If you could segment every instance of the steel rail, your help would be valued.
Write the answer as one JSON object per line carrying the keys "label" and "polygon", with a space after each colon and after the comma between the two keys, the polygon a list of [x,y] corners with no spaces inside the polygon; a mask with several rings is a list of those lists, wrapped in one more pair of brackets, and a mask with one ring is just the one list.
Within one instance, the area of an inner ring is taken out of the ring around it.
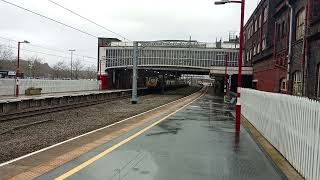
{"label": "steel rail", "polygon": [[125,94],[127,95],[123,95],[102,100],[100,99],[92,101],[80,102],[76,102],[72,104],[70,104],[59,106],[48,107],[30,110],[29,111],[25,111],[13,113],[10,113],[1,115],[0,119],[0,123],[2,122],[6,122],[6,121],[29,117],[50,113],[67,110],[84,107],[86,106],[90,106],[104,103],[118,100],[125,99],[130,97],[130,94]]}

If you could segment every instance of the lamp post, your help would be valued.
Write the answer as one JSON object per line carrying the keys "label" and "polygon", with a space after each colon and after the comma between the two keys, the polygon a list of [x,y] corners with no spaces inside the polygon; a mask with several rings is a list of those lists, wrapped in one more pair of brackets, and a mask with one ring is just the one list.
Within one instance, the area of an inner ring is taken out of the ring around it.
{"label": "lamp post", "polygon": [[240,43],[238,67],[238,84],[237,95],[236,114],[236,125],[235,129],[237,133],[238,132],[240,131],[240,127],[241,109],[240,97],[242,82],[242,68],[243,54],[244,36],[244,18],[245,4],[245,0],[232,1],[228,0],[221,0],[216,2],[215,1],[215,5],[221,5],[229,3],[239,3],[241,4],[241,8],[240,27]]}
{"label": "lamp post", "polygon": [[77,51],[73,49],[69,49],[71,50],[67,50],[71,52],[71,68],[70,77],[72,81],[72,67],[73,65],[72,64],[73,52]]}
{"label": "lamp post", "polygon": [[137,104],[138,100],[137,93],[137,80],[138,76],[137,78],[138,69],[137,71],[138,67],[139,52],[138,45],[139,47],[139,42],[135,41],[133,43],[133,66],[132,71],[133,69],[132,82],[132,96],[131,100],[132,104]]}
{"label": "lamp post", "polygon": [[21,42],[19,40],[18,44],[18,48],[17,61],[16,74],[15,78],[16,76],[15,80],[16,78],[16,89],[15,96],[18,97],[19,95],[19,85],[20,69],[20,44],[23,43],[29,43],[29,42],[25,40]]}

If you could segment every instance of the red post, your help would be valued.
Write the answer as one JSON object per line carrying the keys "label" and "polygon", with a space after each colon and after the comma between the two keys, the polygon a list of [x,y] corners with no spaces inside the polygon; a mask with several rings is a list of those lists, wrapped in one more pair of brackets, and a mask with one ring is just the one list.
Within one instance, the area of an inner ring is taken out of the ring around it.
{"label": "red post", "polygon": [[241,3],[241,12],[240,31],[240,42],[239,53],[238,72],[238,84],[237,95],[236,114],[236,125],[235,129],[237,133],[238,132],[240,131],[241,117],[241,104],[240,99],[241,95],[242,77],[242,69],[243,55],[244,37],[244,18],[245,4],[245,0],[242,0]]}
{"label": "red post", "polygon": [[20,43],[22,42],[18,42],[18,49],[17,60],[16,75],[16,79],[15,77],[16,81],[16,87],[15,96],[18,97],[19,95],[19,81],[20,69],[20,65],[19,67],[20,63]]}
{"label": "red post", "polygon": [[227,81],[228,77],[227,70],[228,66],[229,54],[230,53],[226,52],[225,63],[225,70],[224,85],[224,99],[225,103],[226,101],[227,96],[226,98],[227,95]]}

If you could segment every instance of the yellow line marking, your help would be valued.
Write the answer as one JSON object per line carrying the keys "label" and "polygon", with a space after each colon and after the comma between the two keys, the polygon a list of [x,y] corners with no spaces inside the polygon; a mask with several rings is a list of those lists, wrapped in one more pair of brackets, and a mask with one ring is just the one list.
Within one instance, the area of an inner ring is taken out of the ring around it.
{"label": "yellow line marking", "polygon": [[171,113],[163,118],[141,130],[135,134],[122,141],[117,144],[116,144],[97,155],[93,157],[85,162],[76,167],[56,178],[54,179],[57,180],[63,180],[78,172],[99,159],[108,154],[119,147],[127,143],[145,132],[153,127],[166,119],[171,116],[175,114],[179,111],[183,109],[197,100],[203,96],[204,96],[205,93],[204,93],[192,101],[175,111]]}

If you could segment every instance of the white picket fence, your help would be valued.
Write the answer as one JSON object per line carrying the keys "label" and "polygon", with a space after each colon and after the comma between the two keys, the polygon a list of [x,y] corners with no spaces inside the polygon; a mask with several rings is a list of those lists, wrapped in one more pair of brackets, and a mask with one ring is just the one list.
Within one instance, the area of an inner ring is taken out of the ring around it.
{"label": "white picket fence", "polygon": [[308,180],[320,180],[320,136],[320,103],[316,101],[305,98],[286,95],[273,93],[263,92],[250,89],[241,89],[241,100],[242,110],[241,112],[270,143],[282,154],[301,175]]}
{"label": "white picket fence", "polygon": [[[26,89],[30,87],[42,88],[42,93],[48,93],[63,92],[80,91],[99,90],[99,82],[97,81],[85,80],[50,80],[30,79],[20,79],[19,82],[19,94],[24,94]],[[0,95],[14,95],[15,89],[15,79],[0,79]]]}

